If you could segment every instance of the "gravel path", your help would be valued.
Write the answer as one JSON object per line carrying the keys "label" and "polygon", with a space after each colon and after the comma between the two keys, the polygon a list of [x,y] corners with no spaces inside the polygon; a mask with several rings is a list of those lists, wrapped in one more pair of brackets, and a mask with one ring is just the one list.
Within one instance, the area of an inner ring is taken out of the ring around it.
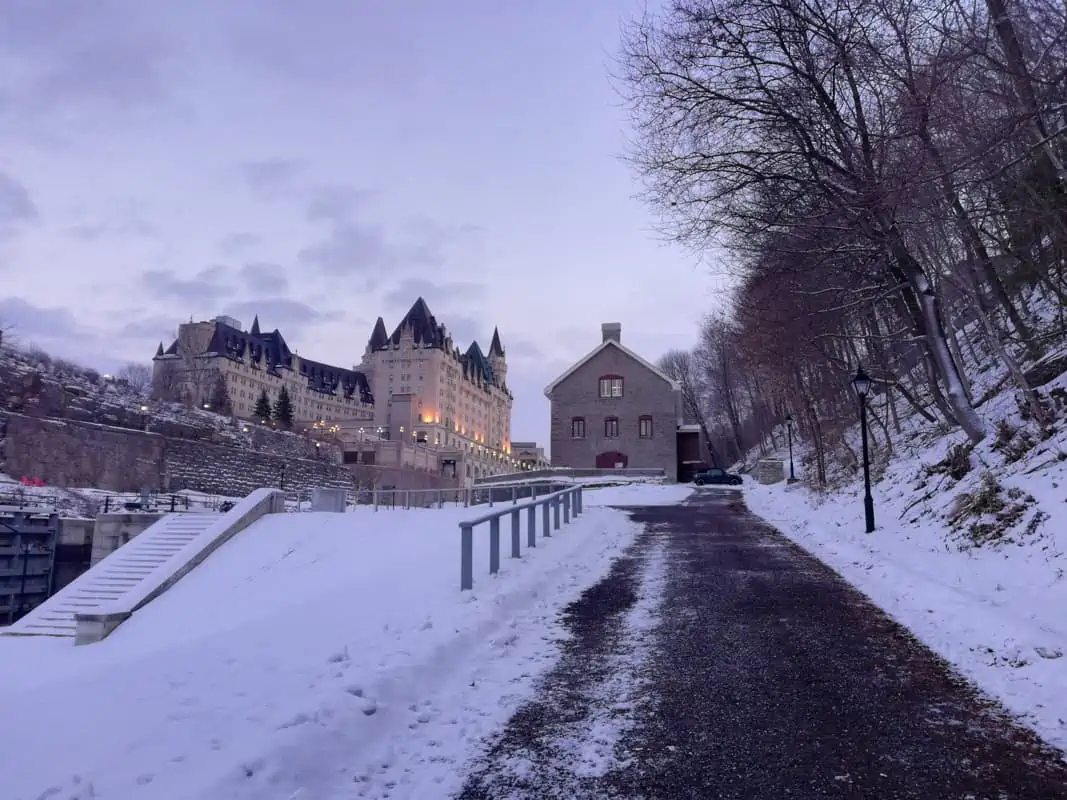
{"label": "gravel path", "polygon": [[[572,635],[556,668],[545,677],[537,700],[521,708],[472,770],[459,800],[530,798],[733,799],[823,798],[1052,800],[1067,797],[1067,762],[953,673],[945,663],[823,565],[746,510],[737,492],[709,489],[682,505],[629,510],[646,531],[606,577],[567,609],[562,623]],[[658,606],[651,631],[634,633],[635,608],[652,595]],[[648,579],[657,563],[665,564],[662,582]]]}

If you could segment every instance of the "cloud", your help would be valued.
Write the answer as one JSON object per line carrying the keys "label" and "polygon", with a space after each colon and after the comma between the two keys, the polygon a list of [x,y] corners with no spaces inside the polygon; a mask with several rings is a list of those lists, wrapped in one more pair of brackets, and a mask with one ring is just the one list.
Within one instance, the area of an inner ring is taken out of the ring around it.
{"label": "cloud", "polygon": [[340,311],[325,311],[316,309],[300,301],[284,298],[266,298],[268,299],[244,301],[228,305],[223,313],[238,318],[246,328],[251,326],[252,317],[259,316],[262,331],[277,329],[285,336],[296,335],[311,326],[344,318],[344,313]]}
{"label": "cloud", "polygon": [[124,339],[142,339],[154,345],[163,340],[165,347],[170,345],[172,339],[176,334],[177,328],[181,320],[171,315],[155,315],[128,321],[118,330],[118,336]]}
{"label": "cloud", "polygon": [[89,332],[79,324],[70,310],[65,308],[52,308],[37,306],[19,297],[0,298],[0,327],[11,328],[19,339],[41,338],[54,339],[72,338]]}
{"label": "cloud", "polygon": [[0,328],[5,329],[5,341],[13,340],[23,347],[38,346],[54,357],[69,359],[84,366],[92,366],[103,371],[115,371],[123,362],[107,352],[114,349],[114,339],[80,323],[69,309],[52,307],[38,306],[18,297],[0,298]]}
{"label": "cloud", "polygon": [[262,242],[262,237],[256,234],[248,232],[233,232],[221,238],[218,244],[219,249],[226,255],[239,255]]}
{"label": "cloud", "polygon": [[104,221],[93,223],[83,223],[70,226],[67,231],[71,237],[84,241],[95,241],[108,236],[123,238],[143,238],[152,239],[157,238],[158,232],[155,226],[145,220],[135,216],[131,216],[114,221]]}
{"label": "cloud", "polygon": [[477,341],[483,352],[487,352],[491,335],[491,327],[487,332],[482,321],[469,316],[456,314],[438,316],[438,321],[444,324],[453,339],[454,345],[465,351],[473,341]]}
{"label": "cloud", "polygon": [[289,0],[259,0],[248,6],[253,12],[235,19],[227,30],[231,51],[239,60],[270,73],[270,77],[323,86],[343,86],[347,94],[359,89],[379,91],[383,96],[394,97],[413,86],[418,77],[411,23],[406,15],[394,13],[388,4],[378,7],[374,4],[354,4],[345,0],[315,0],[314,11],[300,12]]}
{"label": "cloud", "polygon": [[228,270],[223,267],[208,267],[190,278],[179,278],[172,270],[150,270],[143,273],[141,279],[142,286],[155,298],[167,301],[182,301],[198,305],[212,305],[232,290],[227,280]]}
{"label": "cloud", "polygon": [[398,266],[397,254],[394,248],[388,243],[382,230],[376,226],[364,225],[348,221],[339,221],[331,226],[328,235],[322,240],[301,250],[298,254],[299,261],[315,268],[324,275],[337,276],[360,274],[367,278],[370,284],[376,283],[382,271]]}
{"label": "cloud", "polygon": [[168,70],[177,53],[174,40],[165,32],[165,18],[147,12],[144,4],[123,0],[101,0],[91,3],[62,0],[43,3],[36,0],[5,0],[3,15],[4,49],[8,62],[0,80],[0,104],[9,119],[25,120],[27,115],[55,126],[63,114],[72,113],[84,120],[102,119],[98,110],[105,108],[110,112],[137,109],[155,105],[167,95],[169,80]]}
{"label": "cloud", "polygon": [[432,310],[439,304],[447,307],[450,301],[458,300],[468,302],[479,300],[484,296],[485,287],[477,283],[466,281],[449,281],[437,283],[421,278],[409,278],[403,280],[383,295],[383,300],[388,307],[405,310],[420,296],[425,299]]}
{"label": "cloud", "polygon": [[542,361],[544,358],[544,352],[535,344],[526,340],[515,340],[509,342],[503,332],[501,334],[502,341],[508,360],[535,361]]}
{"label": "cloud", "polygon": [[15,229],[21,224],[34,221],[39,217],[38,209],[25,186],[20,182],[6,173],[0,172],[0,239],[6,238],[14,233]]}
{"label": "cloud", "polygon": [[310,197],[306,213],[309,221],[337,221],[346,219],[361,205],[374,196],[375,192],[365,189],[359,189],[346,185],[323,185],[309,190]]}
{"label": "cloud", "polygon": [[304,170],[305,166],[301,160],[281,157],[270,158],[243,162],[238,167],[238,171],[243,181],[254,194],[263,200],[273,200],[299,189],[297,179]]}
{"label": "cloud", "polygon": [[258,290],[270,294],[277,294],[285,291],[288,287],[288,280],[284,268],[277,264],[262,262],[255,262],[247,264],[241,268],[238,274],[239,279],[242,283],[242,288]]}

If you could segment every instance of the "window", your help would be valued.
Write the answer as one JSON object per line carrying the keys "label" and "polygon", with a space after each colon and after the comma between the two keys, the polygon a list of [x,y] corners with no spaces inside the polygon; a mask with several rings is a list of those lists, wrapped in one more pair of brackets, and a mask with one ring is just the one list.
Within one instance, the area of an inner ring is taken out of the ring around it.
{"label": "window", "polygon": [[640,438],[653,438],[653,421],[652,417],[647,415],[639,417],[639,434]]}
{"label": "window", "polygon": [[599,397],[603,399],[623,397],[623,377],[615,375],[606,375],[599,378]]}
{"label": "window", "polygon": [[619,435],[619,420],[615,417],[607,417],[604,422],[604,434],[605,438],[617,438]]}
{"label": "window", "polygon": [[577,439],[585,438],[585,418],[577,417],[571,419],[571,437]]}

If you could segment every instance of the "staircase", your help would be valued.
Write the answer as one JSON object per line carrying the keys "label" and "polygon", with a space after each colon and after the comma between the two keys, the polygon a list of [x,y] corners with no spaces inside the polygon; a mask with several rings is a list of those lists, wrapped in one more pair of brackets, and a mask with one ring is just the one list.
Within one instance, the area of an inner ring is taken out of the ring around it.
{"label": "staircase", "polygon": [[75,613],[89,613],[114,603],[162,568],[173,569],[169,562],[191,542],[220,520],[221,515],[212,513],[175,513],[167,515],[84,573],[67,586],[10,626],[0,630],[0,635],[43,636],[75,638]]}

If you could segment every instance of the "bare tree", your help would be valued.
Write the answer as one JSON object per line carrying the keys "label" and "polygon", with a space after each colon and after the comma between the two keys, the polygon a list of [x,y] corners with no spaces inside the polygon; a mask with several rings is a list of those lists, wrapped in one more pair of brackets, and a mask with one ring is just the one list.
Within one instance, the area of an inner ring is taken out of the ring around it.
{"label": "bare tree", "polygon": [[[623,79],[632,104],[639,138],[635,162],[647,182],[649,200],[671,216],[670,232],[682,241],[703,246],[710,240],[723,241],[737,252],[763,248],[784,229],[801,228],[838,255],[850,249],[866,256],[864,285],[888,287],[919,345],[941,412],[977,442],[985,438],[985,426],[973,408],[947,340],[937,281],[902,221],[903,200],[926,187],[912,184],[913,172],[902,168],[908,152],[901,144],[910,123],[902,115],[886,112],[901,93],[885,81],[883,51],[897,45],[882,33],[890,22],[880,15],[878,3],[861,1],[845,11],[822,4],[782,4],[776,0],[677,0],[658,20],[649,16],[631,28],[625,42]],[[891,54],[894,61],[907,60],[898,47]]]}
{"label": "bare tree", "polygon": [[711,464],[718,465],[719,461],[707,423],[707,416],[705,412],[706,393],[703,380],[692,353],[681,350],[670,350],[659,359],[659,366],[663,372],[679,383],[684,416],[692,423],[699,425],[708,451],[708,457]]}
{"label": "bare tree", "polygon": [[[875,381],[867,408],[873,447],[888,458],[900,428],[897,404],[902,401],[924,419],[959,425],[975,443],[985,436],[966,364],[998,364],[1018,388],[1034,421],[1045,426],[1053,412],[1043,407],[1023,368],[1054,340],[1067,337],[1067,102],[1067,19],[1055,0],[930,5],[922,0],[784,3],[779,0],[676,0],[628,28],[620,78],[630,101],[637,135],[633,162],[646,182],[646,196],[670,237],[697,250],[721,244],[737,285],[730,310],[704,320],[699,346],[691,355],[711,436],[729,455],[776,445],[775,432],[788,412],[810,444],[817,480],[825,481],[832,456],[855,466],[857,451],[845,436],[858,411],[848,380],[861,362]],[[1030,306],[1036,298],[1059,310],[1059,326]]]}
{"label": "bare tree", "polygon": [[123,380],[136,393],[146,397],[151,393],[153,386],[153,371],[151,367],[143,363],[131,362],[123,366],[116,375],[118,379]]}

